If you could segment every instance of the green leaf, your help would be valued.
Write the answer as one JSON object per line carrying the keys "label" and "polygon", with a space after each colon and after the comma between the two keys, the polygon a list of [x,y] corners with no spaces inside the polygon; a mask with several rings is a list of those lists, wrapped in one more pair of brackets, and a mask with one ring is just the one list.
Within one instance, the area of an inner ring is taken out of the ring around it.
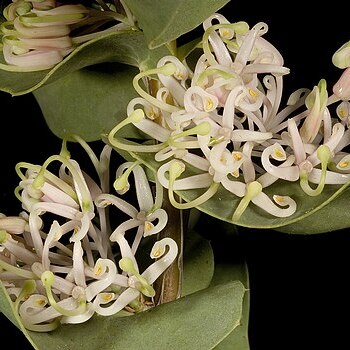
{"label": "green leaf", "polygon": [[229,2],[229,0],[180,0],[176,1],[170,0],[159,0],[155,2],[151,0],[124,0],[136,18],[139,26],[144,32],[150,49],[156,48],[178,38],[182,35],[194,29],[202,23],[202,22]]}
{"label": "green leaf", "polygon": [[50,70],[31,72],[18,72],[8,71],[1,53],[0,58],[0,90],[10,93],[14,96],[21,95],[31,92],[46,84],[51,83],[73,72],[92,65],[107,62],[118,62],[136,67],[140,70],[144,70],[155,67],[159,59],[170,52],[164,47],[154,50],[149,50],[143,33],[134,31],[126,31],[107,34],[83,44],[78,47],[60,63]]}
{"label": "green leaf", "polygon": [[[87,141],[93,141],[101,139],[101,134],[107,133],[119,122],[126,116],[126,107],[129,101],[136,96],[132,83],[132,79],[137,73],[137,69],[133,67],[115,63],[113,64],[106,64],[96,65],[73,72],[52,83],[34,91],[33,93],[40,107],[48,126],[53,133],[61,139],[68,133],[73,133],[77,134]],[[127,137],[141,138],[141,134],[131,127],[126,127],[123,131]]]}
{"label": "green leaf", "polygon": [[[303,234],[328,232],[337,229],[345,228],[350,226],[350,215],[343,215],[340,222],[337,213],[345,213],[349,211],[350,202],[345,199],[348,197],[350,182],[341,186],[339,185],[326,185],[322,193],[317,196],[309,196],[303,192],[298,182],[291,183],[280,180],[263,190],[271,199],[273,195],[283,195],[292,197],[297,202],[297,209],[295,213],[289,217],[283,218],[274,217],[252,203],[251,202],[238,221],[232,220],[232,216],[241,199],[233,195],[222,186],[220,186],[218,192],[211,198],[203,204],[198,206],[197,209],[211,216],[224,221],[245,227],[265,229],[277,229],[292,233],[301,233],[301,229]],[[155,161],[153,154],[139,153],[132,153],[135,158],[146,164],[155,172],[162,164]],[[204,192],[201,188],[195,190],[175,191],[184,201],[188,202],[200,196]],[[189,165],[186,165],[186,170],[184,177],[196,174],[198,171]],[[321,217],[323,214],[322,223],[314,223],[315,218]],[[305,218],[309,218],[303,226],[299,228],[298,226]],[[323,209],[320,215],[314,216],[321,209]],[[285,225],[287,230],[282,229]]]}
{"label": "green leaf", "polygon": [[62,349],[91,350],[100,348],[105,350],[132,349],[146,350],[150,349],[189,350],[208,350],[213,348],[240,325],[242,317],[242,303],[247,290],[240,281],[233,281],[211,287],[136,315],[125,317],[110,316],[106,317],[95,316],[86,323],[73,325],[63,325],[51,333],[37,333],[29,331],[24,331],[25,336],[34,344],[36,350],[57,350]]}
{"label": "green leaf", "polygon": [[[182,61],[187,58],[197,49],[201,46],[202,38],[203,37],[199,37],[177,48],[177,57],[178,57],[180,61]],[[195,63],[197,62],[199,57],[198,56],[195,56]],[[195,67],[195,64],[190,64],[190,68]]]}
{"label": "green leaf", "polygon": [[35,349],[37,349],[34,343],[33,344],[33,339],[30,338],[29,333],[24,327],[20,319],[18,314],[15,310],[12,302],[1,280],[0,281],[0,312],[2,312],[17,328],[21,330],[28,340],[30,344],[32,344]]}
{"label": "green leaf", "polygon": [[248,292],[244,295],[242,318],[239,326],[230,333],[214,350],[249,350],[248,326],[250,307],[250,285],[249,280],[248,267],[246,262],[244,245],[241,238],[241,234],[238,227],[221,220],[208,216],[202,213],[196,226],[199,232],[206,230],[206,235],[211,241],[214,252],[215,265],[214,274],[210,285],[214,286],[237,280],[243,283]]}
{"label": "green leaf", "polygon": [[350,227],[350,219],[349,202],[350,190],[347,184],[345,185],[336,192],[316,210],[312,211],[309,215],[305,215],[303,219],[295,223],[276,228],[276,231],[293,234],[314,234],[325,233],[343,229]]}
{"label": "green leaf", "polygon": [[[248,326],[249,322],[250,303],[249,292],[247,292],[244,297],[243,303],[242,314],[240,325],[236,328],[219,344],[215,348],[215,350],[249,350]],[[249,278],[247,265],[244,263],[239,263],[219,263],[215,265],[215,270],[212,285],[217,285],[231,281],[238,280],[242,282],[247,290],[249,290]]]}
{"label": "green leaf", "polygon": [[206,288],[209,286],[213,276],[214,270],[214,255],[209,241],[193,231],[185,233],[184,254],[184,263],[183,280],[182,295],[185,296]]}
{"label": "green leaf", "polygon": [[[345,191],[348,185],[341,186],[329,185],[323,190],[322,194],[316,197],[312,197],[305,194],[300,187],[298,183],[286,183],[282,181],[278,181],[264,191],[271,199],[274,194],[291,196],[297,202],[297,209],[295,213],[289,217],[283,218],[274,217],[252,203],[250,203],[248,207],[238,221],[232,220],[232,215],[240,200],[240,198],[235,197],[229,192],[221,186],[218,192],[208,201],[198,207],[198,209],[216,218],[245,227],[269,229],[274,228],[279,228],[288,225],[298,225],[301,220],[315,213],[326,205],[334,205],[339,207],[336,202],[333,202],[341,192]],[[178,191],[177,193],[186,201],[190,201],[198,197],[204,191],[194,190],[189,191]],[[332,230],[335,221],[337,221],[337,217],[331,217],[330,221],[324,222],[325,226],[322,228],[322,232]],[[343,220],[342,227],[348,227],[350,223],[350,216],[347,223]],[[316,233],[310,226],[305,233]]]}

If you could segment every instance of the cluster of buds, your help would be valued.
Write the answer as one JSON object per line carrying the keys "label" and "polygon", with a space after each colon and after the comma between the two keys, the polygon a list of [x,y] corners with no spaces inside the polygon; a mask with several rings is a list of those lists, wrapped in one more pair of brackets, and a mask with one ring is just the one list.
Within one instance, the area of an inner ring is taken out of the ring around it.
{"label": "cluster of buds", "polygon": [[[159,162],[157,179],[168,191],[172,204],[179,209],[200,206],[217,193],[219,186],[223,186],[239,203],[236,208],[232,208],[232,221],[237,222],[250,202],[276,217],[287,217],[295,213],[298,203],[291,197],[276,192],[271,198],[263,190],[277,181],[292,182],[298,181],[306,195],[315,196],[320,194],[326,184],[344,184],[350,180],[350,155],[343,150],[350,142],[349,120],[350,110],[350,73],[348,68],[334,86],[332,95],[328,96],[326,81],[322,79],[313,89],[301,88],[291,94],[285,107],[281,107],[283,87],[283,77],[289,72],[279,51],[263,37],[269,27],[264,23],[258,23],[251,28],[246,22],[231,23],[222,15],[214,14],[203,23],[202,53],[193,67],[173,56],[163,57],[158,63],[157,68],[139,73],[133,81],[135,89],[140,96],[131,101],[128,106],[126,119],[114,127],[108,135],[109,142],[113,147],[131,152],[153,153],[155,161]],[[118,131],[127,124],[131,124],[155,140],[155,144],[130,144],[118,136]],[[183,203],[176,202],[173,191],[201,189],[203,194],[193,200]],[[339,68],[349,67],[349,43],[334,53],[333,61]],[[143,79],[154,79],[158,84],[157,94],[151,94],[140,84]],[[332,110],[331,105],[336,103],[337,107]]]}
{"label": "cluster of buds", "polygon": [[[23,209],[19,216],[0,215],[0,278],[14,304],[14,308],[27,329],[40,332],[49,332],[64,323],[83,323],[96,314],[105,316],[114,315],[130,315],[153,307],[155,292],[152,284],[174,261],[178,253],[178,248],[174,240],[166,238],[157,241],[156,234],[164,229],[168,219],[167,214],[161,207],[163,200],[162,186],[156,184],[155,199],[144,169],[138,162],[121,164],[117,169],[117,179],[113,186],[116,190],[110,191],[110,165],[112,148],[106,145],[98,159],[90,147],[81,138],[75,137],[88,152],[98,176],[88,175],[70,155],[64,143],[60,154],[51,156],[41,166],[23,162],[17,164],[16,170],[21,179],[15,191]],[[143,263],[142,272],[137,261],[139,250],[151,245],[145,243],[148,239],[153,246],[150,252],[150,263],[146,269]],[[128,179],[131,173],[134,177],[136,206],[121,197],[131,188]]]}
{"label": "cluster of buds", "polygon": [[[32,1],[22,0],[14,0],[2,11],[6,21],[1,24],[0,31],[2,38],[3,53],[5,62],[12,67],[19,67],[19,71],[33,71],[49,69],[59,63],[79,45],[103,34],[114,31],[129,28],[133,25],[133,19],[130,12],[128,17],[117,13],[113,7],[86,7],[81,4],[64,4],[58,3],[54,0],[36,0]],[[101,28],[110,22],[117,22],[107,28]]]}

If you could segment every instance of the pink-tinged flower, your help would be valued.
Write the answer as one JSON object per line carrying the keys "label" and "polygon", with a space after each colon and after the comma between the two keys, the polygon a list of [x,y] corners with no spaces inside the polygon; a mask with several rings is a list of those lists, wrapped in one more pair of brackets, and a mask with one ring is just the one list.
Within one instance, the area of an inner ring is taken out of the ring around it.
{"label": "pink-tinged flower", "polygon": [[[109,8],[90,8],[80,4],[61,4],[54,0],[32,1],[17,0],[6,6],[3,12],[6,21],[0,25],[0,34],[2,34],[2,51],[7,65],[1,65],[1,69],[16,71],[37,71],[51,68],[60,62],[78,46],[85,42],[107,33],[128,28],[134,25],[133,17],[127,9],[125,16]],[[80,31],[85,34],[79,35]]]}
{"label": "pink-tinged flower", "polygon": [[[267,172],[277,178],[293,182],[300,179],[300,184],[305,192],[312,196],[320,194],[323,189],[325,184],[343,184],[350,180],[348,175],[337,173],[328,169],[328,164],[340,149],[346,145],[344,144],[339,148],[343,138],[345,129],[341,123],[337,123],[333,126],[331,136],[322,144],[313,148],[308,147],[308,154],[307,154],[305,145],[297,128],[296,121],[292,118],[288,120],[288,129],[291,140],[290,146],[293,152],[288,155],[280,144],[276,143],[264,149],[261,157],[262,165]],[[277,166],[271,163],[270,158],[272,158],[276,161],[288,161],[289,164],[284,164]],[[314,190],[309,186],[308,181],[319,184]]]}
{"label": "pink-tinged flower", "polygon": [[326,81],[323,79],[321,79],[318,85],[314,87],[311,93],[306,97],[305,104],[308,110],[308,113],[300,129],[300,134],[304,143],[312,143],[316,137],[320,129],[324,116],[325,111],[327,104],[328,94],[326,88]]}
{"label": "pink-tinged flower", "polygon": [[334,84],[333,88],[333,92],[339,99],[343,101],[347,101],[350,100],[350,68],[346,68],[343,72],[341,76],[338,81]]}
{"label": "pink-tinged flower", "polygon": [[[134,175],[136,193],[139,209],[130,204],[123,199],[111,194],[105,194],[103,193],[96,198],[95,203],[97,207],[106,207],[110,205],[114,206],[131,218],[121,223],[111,234],[109,238],[112,242],[118,242],[122,253],[136,263],[134,255],[142,238],[159,233],[166,226],[168,217],[166,211],[161,208],[163,198],[161,189],[158,184],[157,196],[154,201],[151,188],[149,182],[143,169],[139,164],[127,162],[121,165],[117,171],[117,177],[114,186],[118,192],[123,194],[129,190],[130,186],[128,180],[129,175],[132,171]],[[130,249],[126,241],[125,235],[128,231],[136,229],[136,233]]]}
{"label": "pink-tinged flower", "polygon": [[[157,259],[140,274],[136,256],[142,238],[161,232],[167,222],[167,215],[162,207],[162,188],[158,186],[155,200],[144,170],[138,163],[125,163],[117,169],[117,179],[114,184],[117,192],[125,192],[125,188],[129,188],[128,175],[133,172],[135,179],[136,196],[139,209],[109,192],[109,180],[111,148],[106,144],[98,159],[88,144],[73,134],[73,138],[81,144],[87,152],[98,175],[97,182],[81,169],[77,161],[71,158],[64,141],[60,155],[51,156],[40,166],[22,162],[17,165],[16,169],[21,180],[16,192],[22,203],[23,211],[19,217],[0,215],[0,279],[8,292],[16,311],[27,329],[39,332],[50,332],[63,323],[75,324],[85,322],[95,314],[110,315],[121,311],[128,315],[134,312],[139,312],[153,306],[152,299],[155,293],[152,284],[172,264],[179,250],[174,240],[168,239],[156,242],[151,253],[151,258]],[[108,204],[114,204],[123,212],[130,215],[132,219],[120,223],[114,230],[107,208]],[[131,246],[124,235],[130,228],[136,228],[135,238]],[[56,174],[49,170],[53,162],[61,163]]]}
{"label": "pink-tinged flower", "polygon": [[177,256],[178,252],[177,244],[170,238],[163,238],[162,240],[158,241],[154,244],[150,254],[150,257],[157,260],[153,263],[140,274],[137,264],[128,257],[123,257],[119,262],[119,266],[128,276],[129,287],[123,291],[118,295],[114,293],[100,293],[98,297],[94,299],[94,308],[97,313],[104,316],[114,315],[132,303],[134,307],[137,311],[141,311],[147,309],[147,305],[143,305],[138,302],[138,297],[142,294],[147,297],[153,297],[155,292],[152,286],[154,282],[173,262]]}
{"label": "pink-tinged flower", "polygon": [[333,54],[332,59],[332,63],[337,67],[343,69],[350,67],[350,41],[349,41],[344,44]]}

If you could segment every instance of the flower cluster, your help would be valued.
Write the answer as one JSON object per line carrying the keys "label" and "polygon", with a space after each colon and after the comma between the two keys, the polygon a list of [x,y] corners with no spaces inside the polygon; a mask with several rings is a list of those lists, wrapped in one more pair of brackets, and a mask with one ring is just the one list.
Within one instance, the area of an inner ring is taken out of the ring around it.
{"label": "flower cluster", "polygon": [[[235,198],[239,198],[238,206],[232,209],[232,220],[237,222],[250,202],[276,217],[289,217],[296,211],[297,202],[291,197],[276,192],[271,199],[263,190],[277,181],[298,182],[306,195],[315,196],[320,194],[326,184],[344,184],[350,180],[350,154],[344,150],[350,141],[349,121],[350,111],[350,81],[349,42],[340,48],[333,56],[333,63],[340,68],[347,68],[333,88],[332,94],[328,94],[326,81],[322,79],[313,89],[301,88],[292,93],[288,99],[286,106],[282,107],[283,77],[289,72],[279,51],[263,37],[269,27],[264,23],[258,23],[251,28],[246,22],[231,23],[222,15],[214,14],[203,22],[204,32],[200,46],[201,54],[194,65],[189,64],[190,60],[180,61],[176,56],[167,56],[158,61],[157,68],[138,73],[133,82],[139,96],[128,103],[126,118],[112,129],[108,136],[108,141],[113,147],[131,152],[152,153],[158,164],[157,180],[168,190],[170,200],[174,206],[181,209],[199,206],[215,195],[221,185]],[[127,124],[132,124],[151,138],[155,143],[131,144],[118,136],[118,131]],[[175,201],[174,190],[202,189],[202,194],[191,202],[179,203]],[[158,88],[155,94],[150,94],[145,83],[148,78],[157,82]]]}
{"label": "flower cluster", "polygon": [[43,70],[51,68],[61,61],[79,45],[103,34],[132,27],[134,23],[133,17],[125,7],[122,15],[117,12],[115,6],[108,6],[103,2],[104,6],[100,5],[92,7],[87,7],[81,4],[62,4],[52,0],[29,1],[25,0],[14,0],[2,11],[6,21],[1,24],[0,33],[2,40],[4,60],[11,67],[20,67],[20,71],[26,70],[30,71]]}
{"label": "flower cluster", "polygon": [[[76,140],[80,142],[87,151],[96,171],[97,176],[88,175],[70,155],[64,143],[60,154],[49,157],[42,166],[22,162],[17,164],[16,170],[21,179],[15,191],[23,209],[19,216],[0,216],[0,277],[25,327],[31,331],[48,332],[65,323],[83,323],[96,314],[105,316],[114,315],[130,315],[154,306],[155,291],[152,284],[174,261],[178,253],[178,248],[174,240],[170,238],[149,241],[152,245],[148,267],[138,266],[138,251],[148,249],[144,242],[164,229],[168,221],[167,213],[161,208],[163,200],[162,187],[156,183],[155,198],[143,167],[138,163],[127,162],[117,167],[117,179],[113,185],[115,194],[110,192],[110,167],[112,148],[105,144],[99,159],[85,142],[76,136]],[[130,189],[128,179],[133,173],[137,206],[120,197]]]}

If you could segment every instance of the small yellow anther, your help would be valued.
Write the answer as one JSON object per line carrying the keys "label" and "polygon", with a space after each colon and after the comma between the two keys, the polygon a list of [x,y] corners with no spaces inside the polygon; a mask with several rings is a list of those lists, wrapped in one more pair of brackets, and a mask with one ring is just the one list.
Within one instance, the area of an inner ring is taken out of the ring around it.
{"label": "small yellow anther", "polygon": [[231,36],[231,32],[230,31],[226,29],[227,30],[222,30],[221,35],[223,38],[229,38]]}
{"label": "small yellow anther", "polygon": [[94,273],[97,276],[101,276],[103,274],[104,270],[102,266],[100,265],[102,264],[98,264],[95,266]]}
{"label": "small yellow anther", "polygon": [[230,174],[234,177],[237,178],[239,177],[239,170],[238,169],[234,171]]}
{"label": "small yellow anther", "polygon": [[37,299],[35,302],[36,305],[41,308],[41,307],[45,306],[46,302],[45,299],[44,299],[40,298],[42,299]]}
{"label": "small yellow anther", "polygon": [[242,158],[242,154],[239,152],[232,152],[233,159],[236,161],[240,161]]}
{"label": "small yellow anther", "polygon": [[341,162],[338,164],[339,168],[345,168],[349,166],[349,162],[345,161]]}
{"label": "small yellow anther", "polygon": [[285,157],[284,151],[283,153],[280,149],[275,149],[274,151],[274,155],[277,159],[281,159]]}
{"label": "small yellow anther", "polygon": [[179,80],[183,80],[185,78],[184,74],[180,72],[176,72],[174,75],[175,78]]}
{"label": "small yellow anther", "polygon": [[158,249],[153,252],[153,257],[156,258],[157,258],[162,255],[162,253],[161,249],[158,248]]}
{"label": "small yellow anther", "polygon": [[252,97],[256,98],[258,95],[257,91],[252,89],[247,90],[249,91],[249,95]]}
{"label": "small yellow anther", "polygon": [[273,198],[276,203],[280,205],[284,205],[285,203],[285,198],[284,196],[274,195]]}
{"label": "small yellow anther", "polygon": [[346,117],[346,113],[344,109],[339,109],[338,112],[339,117],[342,119]]}
{"label": "small yellow anther", "polygon": [[154,227],[154,226],[151,222],[147,221],[145,221],[144,226],[144,231],[147,232],[151,231]]}
{"label": "small yellow anther", "polygon": [[104,293],[102,297],[105,302],[108,302],[112,300],[114,296],[114,294],[112,293]]}
{"label": "small yellow anther", "polygon": [[214,104],[212,100],[211,99],[207,99],[206,102],[205,111],[209,111],[213,108]]}

